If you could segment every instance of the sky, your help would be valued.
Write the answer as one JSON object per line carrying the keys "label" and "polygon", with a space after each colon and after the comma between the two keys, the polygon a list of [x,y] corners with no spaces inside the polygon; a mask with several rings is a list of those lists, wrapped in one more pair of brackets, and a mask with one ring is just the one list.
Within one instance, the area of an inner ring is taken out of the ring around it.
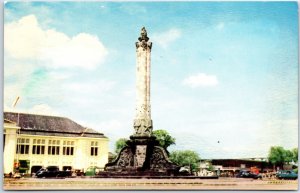
{"label": "sky", "polygon": [[[270,146],[280,146],[290,149],[298,146],[298,9],[297,2],[67,2],[6,2],[4,8],[4,111],[14,111],[67,117],[84,126],[92,128],[105,134],[110,140],[110,151],[114,150],[114,142],[120,138],[127,138],[134,133],[133,124],[135,109],[135,74],[136,62],[135,43],[140,34],[140,30],[144,25],[148,33],[149,41],[153,42],[151,57],[151,113],[154,130],[163,129],[176,138],[176,145],[170,146],[168,151],[181,150],[192,150],[198,152],[202,159],[267,157]],[[11,106],[19,95],[20,99],[15,107]]]}

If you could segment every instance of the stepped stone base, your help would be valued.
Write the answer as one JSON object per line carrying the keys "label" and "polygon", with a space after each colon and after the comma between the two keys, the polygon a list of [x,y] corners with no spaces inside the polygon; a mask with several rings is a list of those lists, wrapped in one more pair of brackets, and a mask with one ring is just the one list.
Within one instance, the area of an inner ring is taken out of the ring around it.
{"label": "stepped stone base", "polygon": [[117,157],[114,161],[109,163],[105,165],[105,170],[101,175],[110,176],[168,176],[172,176],[179,175],[179,169],[180,167],[168,160],[168,156],[164,148],[158,146],[158,141],[153,136],[149,137],[145,136],[131,136],[127,142],[127,146],[122,149]]}

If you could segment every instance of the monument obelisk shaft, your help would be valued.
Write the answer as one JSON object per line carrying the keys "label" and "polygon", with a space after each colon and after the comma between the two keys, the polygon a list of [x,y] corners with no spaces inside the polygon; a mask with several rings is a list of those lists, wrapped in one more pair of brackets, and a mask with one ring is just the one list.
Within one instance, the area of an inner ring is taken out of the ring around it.
{"label": "monument obelisk shaft", "polygon": [[143,27],[141,31],[141,36],[138,38],[139,42],[136,42],[136,113],[134,121],[134,127],[135,131],[134,136],[151,136],[152,130],[151,110],[150,99],[150,74],[151,54],[152,42],[148,42],[149,38],[147,37],[147,33],[145,28]]}

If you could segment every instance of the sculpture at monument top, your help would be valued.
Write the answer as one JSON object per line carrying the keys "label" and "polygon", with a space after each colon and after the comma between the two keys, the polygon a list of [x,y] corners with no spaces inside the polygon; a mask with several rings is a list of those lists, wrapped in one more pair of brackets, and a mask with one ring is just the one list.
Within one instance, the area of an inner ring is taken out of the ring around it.
{"label": "sculpture at monument top", "polygon": [[141,34],[139,38],[138,37],[139,42],[136,42],[136,48],[142,47],[144,50],[145,48],[144,52],[147,48],[148,46],[151,52],[152,42],[148,42],[149,39],[147,35],[147,32],[144,26],[141,30]]}
{"label": "sculpture at monument top", "polygon": [[151,136],[152,130],[152,125],[150,105],[150,72],[151,54],[152,42],[148,42],[149,38],[147,36],[147,32],[144,26],[141,30],[141,36],[138,38],[139,42],[136,42],[136,113],[134,121],[135,136]]}
{"label": "sculpture at monument top", "polygon": [[139,41],[145,40],[146,42],[150,39],[147,37],[147,32],[144,26],[141,30],[141,37],[138,38]]}

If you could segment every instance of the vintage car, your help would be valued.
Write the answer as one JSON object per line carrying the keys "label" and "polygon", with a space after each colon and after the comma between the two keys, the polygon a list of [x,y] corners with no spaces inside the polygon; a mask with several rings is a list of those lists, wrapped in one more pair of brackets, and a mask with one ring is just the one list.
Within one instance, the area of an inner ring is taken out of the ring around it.
{"label": "vintage car", "polygon": [[72,172],[70,171],[60,171],[58,167],[59,166],[49,166],[45,169],[44,168],[40,169],[38,172],[37,171],[35,175],[37,178],[48,177],[68,177],[72,175]]}
{"label": "vintage car", "polygon": [[249,171],[248,171],[243,170],[239,172],[236,177],[239,178],[249,178],[258,179],[262,179],[262,176],[260,174],[256,174]]}
{"label": "vintage car", "polygon": [[279,179],[297,179],[298,177],[298,173],[297,175],[294,171],[290,170],[280,170],[276,173],[276,177]]}
{"label": "vintage car", "polygon": [[89,167],[88,167],[85,173],[85,176],[95,176],[99,174],[101,170],[102,172],[104,169],[100,167],[95,166],[91,166]]}

